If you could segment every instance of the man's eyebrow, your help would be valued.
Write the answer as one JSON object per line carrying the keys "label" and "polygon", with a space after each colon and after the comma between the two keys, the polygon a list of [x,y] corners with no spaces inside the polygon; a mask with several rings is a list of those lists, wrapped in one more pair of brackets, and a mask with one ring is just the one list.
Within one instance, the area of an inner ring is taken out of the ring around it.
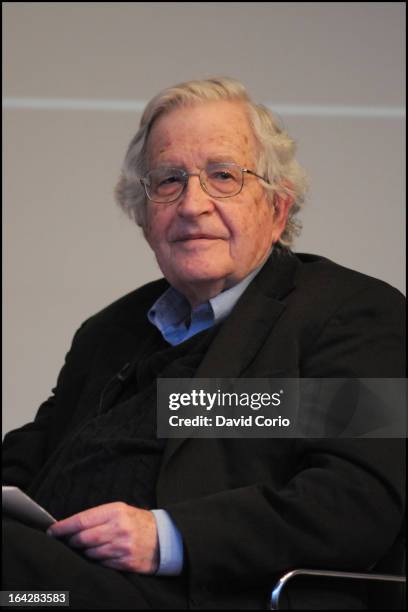
{"label": "man's eyebrow", "polygon": [[183,163],[179,162],[174,162],[171,161],[167,162],[162,162],[156,165],[154,164],[148,168],[150,169],[148,170],[159,170],[174,169],[178,169],[182,170],[185,169],[185,165]]}
{"label": "man's eyebrow", "polygon": [[[237,163],[231,156],[227,155],[212,155],[207,158],[205,162],[204,167],[210,164],[219,163]],[[182,162],[177,161],[173,161],[163,161],[158,165],[153,167],[156,169],[176,168],[183,169],[186,167]]]}
{"label": "man's eyebrow", "polygon": [[207,158],[207,164],[216,163],[236,163],[234,159],[231,156],[227,155],[217,155]]}

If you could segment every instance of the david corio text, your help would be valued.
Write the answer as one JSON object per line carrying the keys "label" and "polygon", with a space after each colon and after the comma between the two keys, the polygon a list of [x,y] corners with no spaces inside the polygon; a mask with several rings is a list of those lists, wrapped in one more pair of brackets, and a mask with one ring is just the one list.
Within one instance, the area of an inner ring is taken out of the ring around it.
{"label": "david corio text", "polygon": [[169,417],[169,425],[173,427],[248,427],[290,427],[290,419],[279,416],[272,418],[266,417],[263,415],[258,415],[254,417],[253,415],[245,416],[241,416],[233,418],[229,418],[219,415],[212,417],[198,415],[192,418],[180,417],[177,415],[173,415]]}

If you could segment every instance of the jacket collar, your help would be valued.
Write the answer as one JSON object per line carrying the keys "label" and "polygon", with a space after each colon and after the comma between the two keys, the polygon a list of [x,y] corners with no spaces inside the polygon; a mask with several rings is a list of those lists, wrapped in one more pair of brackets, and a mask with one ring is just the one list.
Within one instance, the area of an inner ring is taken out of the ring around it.
{"label": "jacket collar", "polygon": [[[239,378],[256,355],[284,310],[285,306],[284,298],[295,288],[295,276],[300,263],[297,257],[293,253],[274,250],[272,255],[241,297],[217,334],[195,374],[196,378]],[[186,438],[168,439],[165,450],[162,465],[162,470],[179,447],[185,442]]]}
{"label": "jacket collar", "polygon": [[241,376],[246,367],[253,359],[286,306],[282,299],[294,288],[294,279],[299,263],[296,257],[290,253],[275,251],[241,297],[214,340],[198,369],[195,378],[226,377],[236,378]]}

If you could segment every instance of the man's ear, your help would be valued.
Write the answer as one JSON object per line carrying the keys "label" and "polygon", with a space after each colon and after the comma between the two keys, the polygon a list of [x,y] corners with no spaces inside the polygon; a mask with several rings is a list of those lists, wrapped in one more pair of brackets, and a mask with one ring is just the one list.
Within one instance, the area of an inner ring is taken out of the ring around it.
{"label": "man's ear", "polygon": [[284,217],[285,223],[290,210],[290,209],[294,202],[294,198],[292,195],[282,192],[275,192],[274,197],[273,203],[275,211],[275,220],[277,221]]}
{"label": "man's ear", "polygon": [[285,228],[290,209],[295,201],[295,197],[282,191],[278,191],[274,193],[273,201],[274,213],[274,237],[273,242],[278,241]]}

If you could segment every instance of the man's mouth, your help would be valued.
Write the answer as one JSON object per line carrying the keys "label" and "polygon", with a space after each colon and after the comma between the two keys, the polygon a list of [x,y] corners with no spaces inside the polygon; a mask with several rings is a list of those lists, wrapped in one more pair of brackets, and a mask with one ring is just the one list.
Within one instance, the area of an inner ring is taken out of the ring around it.
{"label": "man's mouth", "polygon": [[174,242],[183,242],[193,240],[213,240],[222,239],[218,236],[202,233],[198,234],[190,234],[181,236],[175,239]]}

